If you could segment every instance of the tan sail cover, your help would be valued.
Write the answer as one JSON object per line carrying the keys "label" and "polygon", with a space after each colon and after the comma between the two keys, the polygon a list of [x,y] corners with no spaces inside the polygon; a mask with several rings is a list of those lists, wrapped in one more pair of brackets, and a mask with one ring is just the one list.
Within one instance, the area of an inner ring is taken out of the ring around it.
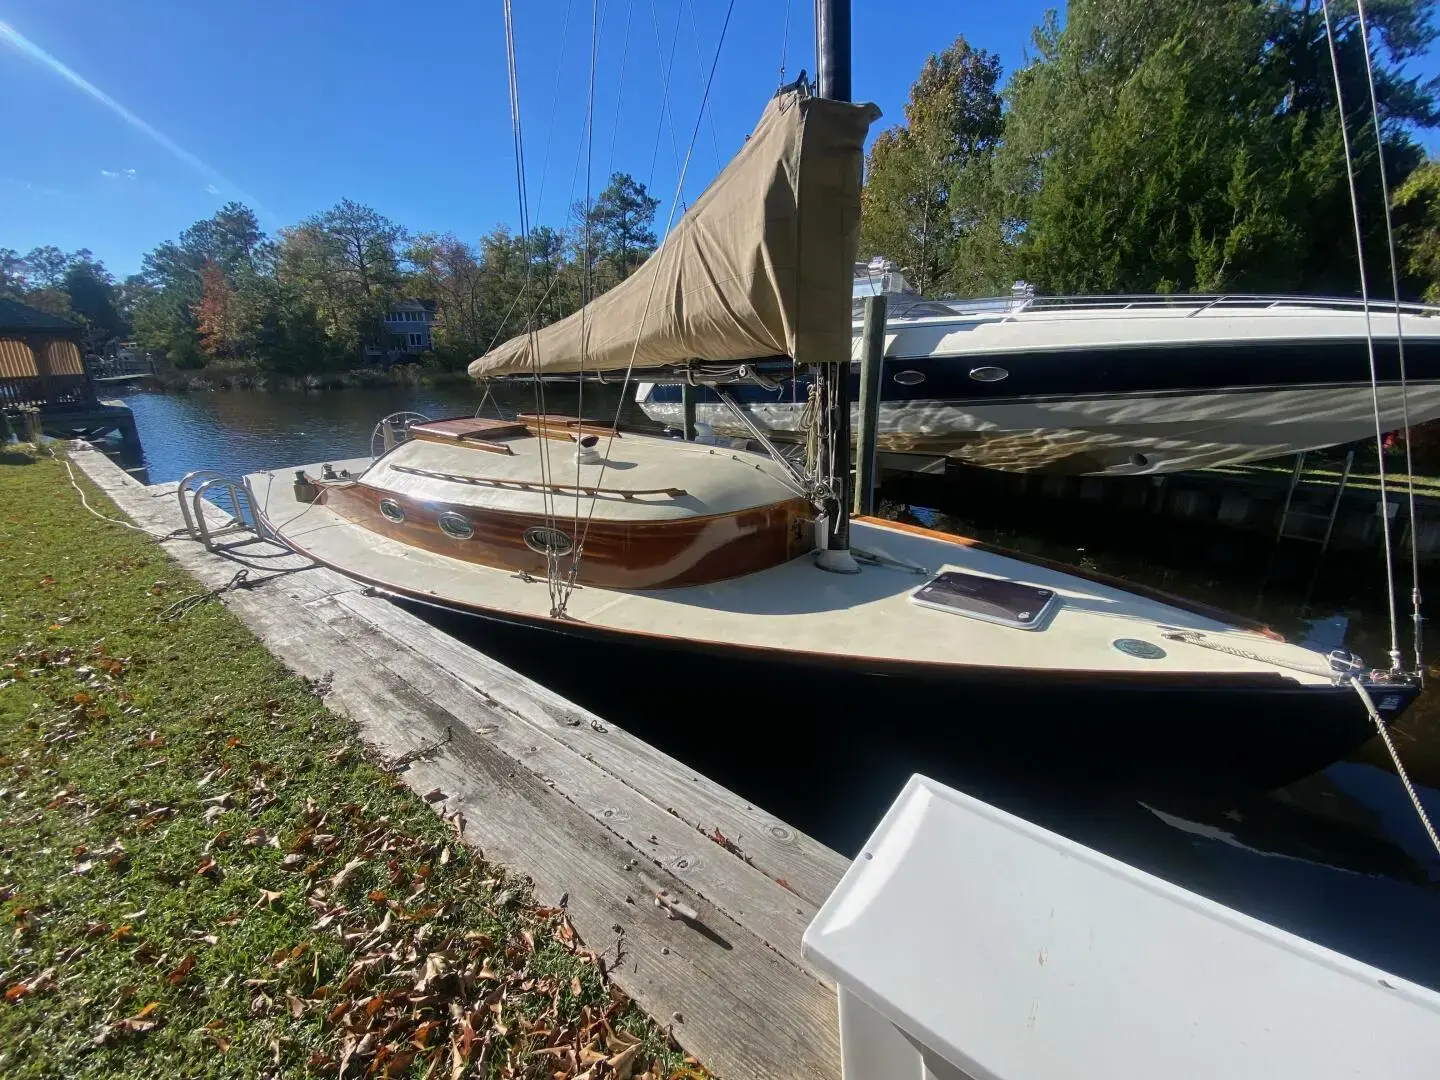
{"label": "tan sail cover", "polygon": [[618,370],[651,368],[698,358],[726,362],[788,354],[801,363],[849,362],[853,265],[858,246],[863,145],[869,125],[881,114],[874,105],[839,102],[786,91],[772,100],[743,148],[691,207],[666,240],[632,276],[578,312],[538,332],[517,336],[471,363],[468,373],[477,378],[536,371],[547,374]]}

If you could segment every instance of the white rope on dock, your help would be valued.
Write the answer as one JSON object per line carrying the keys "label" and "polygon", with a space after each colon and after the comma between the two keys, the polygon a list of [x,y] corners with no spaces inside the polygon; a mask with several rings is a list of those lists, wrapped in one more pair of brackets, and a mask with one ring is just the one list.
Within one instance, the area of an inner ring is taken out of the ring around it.
{"label": "white rope on dock", "polygon": [[78,483],[68,457],[57,456],[50,446],[46,445],[42,447],[52,458],[61,462],[64,466],[69,477],[69,483],[79,496],[82,506],[93,515],[103,521],[137,531],[160,541],[174,539],[184,534],[184,530],[178,530],[165,534],[156,533],[137,524],[108,516],[100,512],[90,505],[85,493]]}
{"label": "white rope on dock", "polygon": [[1352,679],[1351,684],[1362,700],[1372,721],[1390,756],[1396,771],[1410,799],[1420,821],[1437,853],[1440,854],[1440,837],[1431,821],[1405,768],[1385,722],[1379,713],[1363,683]]}

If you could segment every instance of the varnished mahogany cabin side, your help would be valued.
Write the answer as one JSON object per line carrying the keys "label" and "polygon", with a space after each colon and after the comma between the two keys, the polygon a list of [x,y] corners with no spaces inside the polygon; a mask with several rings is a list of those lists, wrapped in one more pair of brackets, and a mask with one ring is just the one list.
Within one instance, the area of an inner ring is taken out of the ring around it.
{"label": "varnished mahogany cabin side", "polygon": [[[566,513],[555,517],[415,496],[373,486],[361,480],[318,481],[321,502],[339,515],[372,532],[414,547],[469,562],[543,577],[547,561],[542,541],[559,542],[563,565],[568,567],[572,546],[584,543],[576,581],[584,585],[629,589],[665,588],[705,584],[757,572],[793,559],[813,549],[814,509],[806,499],[795,497],[721,514],[655,519],[605,518],[602,510],[589,521]],[[612,430],[595,422],[563,417],[524,414],[515,421],[464,419],[431,422],[411,427],[413,437],[428,442],[456,443],[476,452],[477,463],[491,454],[514,455],[508,443],[529,437],[574,441],[592,434],[608,439]],[[472,532],[462,539],[441,529],[440,518],[456,514]],[[508,480],[509,485],[574,493],[576,485]],[[382,499],[397,506],[403,519],[396,521],[381,512]]]}

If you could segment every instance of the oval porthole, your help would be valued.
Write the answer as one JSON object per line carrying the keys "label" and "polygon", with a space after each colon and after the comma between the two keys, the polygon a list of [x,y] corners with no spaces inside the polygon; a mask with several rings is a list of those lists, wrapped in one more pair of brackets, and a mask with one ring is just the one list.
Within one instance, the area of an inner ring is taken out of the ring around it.
{"label": "oval porthole", "polygon": [[1129,638],[1120,638],[1112,642],[1113,647],[1124,654],[1137,659],[1148,660],[1154,660],[1163,659],[1167,654],[1163,648],[1150,642],[1139,639]]}
{"label": "oval porthole", "polygon": [[926,378],[925,373],[912,369],[908,369],[895,373],[893,378],[896,383],[906,386],[914,386],[924,382]]}
{"label": "oval porthole", "polygon": [[440,530],[453,539],[465,540],[473,537],[473,527],[468,519],[456,512],[446,512],[439,515],[437,522]]}
{"label": "oval porthole", "polygon": [[535,526],[524,531],[523,538],[527,547],[538,553],[558,556],[568,554],[573,548],[573,543],[570,537],[560,530],[544,526]]}
{"label": "oval porthole", "polygon": [[970,370],[969,375],[972,380],[987,383],[993,383],[1001,381],[1009,376],[1008,370],[995,366],[980,366]]}
{"label": "oval porthole", "polygon": [[397,501],[387,498],[381,500],[379,504],[380,513],[388,520],[394,523],[402,523],[405,519],[405,514],[403,509]]}

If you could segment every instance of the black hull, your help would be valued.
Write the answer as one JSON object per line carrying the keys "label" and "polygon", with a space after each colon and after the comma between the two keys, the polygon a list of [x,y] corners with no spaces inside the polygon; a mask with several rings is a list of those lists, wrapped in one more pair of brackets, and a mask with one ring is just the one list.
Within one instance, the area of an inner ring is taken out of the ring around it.
{"label": "black hull", "polygon": [[[914,771],[961,786],[999,771],[1032,780],[1038,772],[1144,795],[1148,792],[1227,795],[1282,786],[1350,755],[1374,733],[1359,696],[1349,687],[1304,687],[1276,677],[1223,683],[1197,678],[1158,680],[981,668],[936,670],[924,665],[861,666],[810,655],[708,647],[569,624],[563,631],[551,624],[401,600],[423,618],[738,790],[790,780],[814,800],[831,784],[854,783],[857,768],[882,789],[894,790]],[[1418,686],[1384,690],[1391,721],[1419,694]]]}

